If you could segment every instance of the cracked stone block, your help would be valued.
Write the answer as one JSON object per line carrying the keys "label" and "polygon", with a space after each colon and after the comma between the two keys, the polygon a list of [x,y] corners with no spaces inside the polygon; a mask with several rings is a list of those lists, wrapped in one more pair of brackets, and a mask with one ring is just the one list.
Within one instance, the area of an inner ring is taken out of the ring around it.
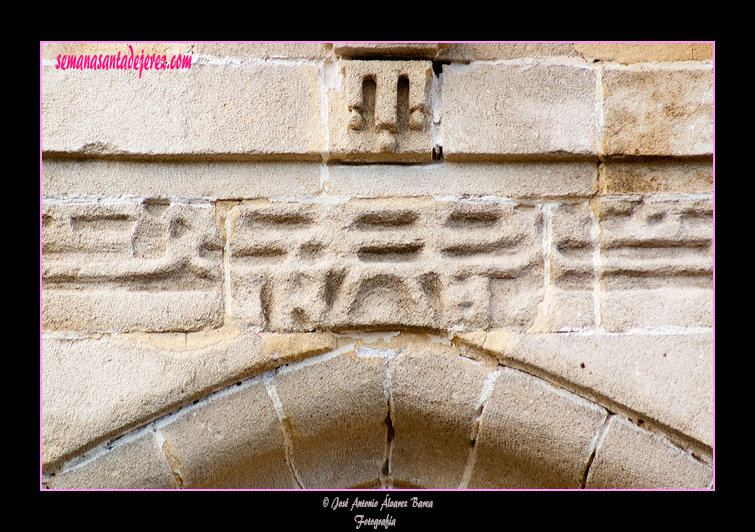
{"label": "cracked stone block", "polygon": [[162,199],[146,199],[138,203],[114,204],[46,204],[42,210],[42,324],[45,329],[139,331],[190,331],[221,326],[223,321],[222,267],[222,243],[213,208],[209,205],[194,206],[178,204]]}
{"label": "cracked stone block", "polygon": [[602,74],[604,122],[602,149],[606,155],[671,156],[688,156],[713,155],[713,70],[711,65],[699,65],[677,68],[654,66],[630,67],[606,67]]}
{"label": "cracked stone block", "polygon": [[490,396],[484,408],[476,443],[476,462],[468,485],[469,489],[572,488],[580,488],[594,442],[607,414],[606,410],[568,392],[556,388],[534,377],[505,367],[500,367]]}
{"label": "cracked stone block", "polygon": [[433,143],[431,130],[432,112],[430,98],[433,76],[432,62],[428,61],[355,61],[338,62],[339,77],[328,91],[329,103],[329,153],[331,158],[345,161],[374,162],[428,162],[432,160]]}
{"label": "cracked stone block", "polygon": [[444,65],[442,77],[441,123],[444,159],[453,160],[480,160],[532,156],[580,157],[596,155],[595,82],[595,71],[588,68],[568,65],[529,64],[523,65],[485,64],[473,63],[469,65]]}
{"label": "cracked stone block", "polygon": [[530,326],[542,294],[541,209],[527,205],[438,202],[427,199],[403,199],[399,200],[352,200],[344,204],[301,204],[258,201],[244,202],[228,211],[232,318],[240,323],[265,330],[304,331],[320,328],[353,328],[416,327],[474,329],[504,326],[520,329]]}
{"label": "cracked stone block", "polygon": [[156,435],[151,430],[132,441],[117,444],[117,446],[95,460],[82,463],[78,466],[48,477],[45,483],[50,489],[143,489],[147,487],[153,489],[170,489],[176,487],[175,482],[167,461],[160,450]]}
{"label": "cracked stone block", "polygon": [[712,468],[672,444],[666,439],[651,433],[614,415],[610,420],[604,436],[597,450],[589,471],[585,487],[589,489],[704,489],[710,487],[713,476]]}
{"label": "cracked stone block", "polygon": [[412,351],[402,352],[389,361],[391,384],[391,417],[394,431],[390,467],[390,473],[395,487],[431,487],[437,489],[453,489],[459,487],[473,443],[480,409],[479,398],[490,369],[475,364],[452,353],[445,353],[437,349],[429,352]]}
{"label": "cracked stone block", "polygon": [[186,412],[179,418],[160,429],[164,439],[162,450],[167,457],[179,487],[186,489],[212,488],[217,489],[294,489],[296,484],[285,458],[284,438],[274,406],[263,382],[259,381],[245,385],[236,392],[232,387],[221,396],[207,400]]}
{"label": "cracked stone block", "polygon": [[676,327],[712,327],[713,302],[712,285],[712,198],[693,199],[646,196],[606,197],[600,200],[600,227],[601,325],[610,331],[622,332],[639,328],[671,326]]}
{"label": "cracked stone block", "polygon": [[277,372],[272,382],[279,397],[284,418],[281,424],[291,447],[288,456],[303,488],[353,488],[374,486],[379,480],[386,453],[388,399],[385,390],[385,359],[379,356],[359,355],[351,351],[313,365]]}

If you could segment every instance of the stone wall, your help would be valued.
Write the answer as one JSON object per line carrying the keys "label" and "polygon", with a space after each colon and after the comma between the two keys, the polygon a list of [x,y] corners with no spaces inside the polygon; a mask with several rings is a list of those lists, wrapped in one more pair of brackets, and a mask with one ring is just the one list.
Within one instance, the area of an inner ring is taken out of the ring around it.
{"label": "stone wall", "polygon": [[45,488],[707,488],[713,485],[713,44],[707,43],[640,44],[558,43],[554,44],[176,43],[48,44],[42,44],[41,357],[41,467]]}

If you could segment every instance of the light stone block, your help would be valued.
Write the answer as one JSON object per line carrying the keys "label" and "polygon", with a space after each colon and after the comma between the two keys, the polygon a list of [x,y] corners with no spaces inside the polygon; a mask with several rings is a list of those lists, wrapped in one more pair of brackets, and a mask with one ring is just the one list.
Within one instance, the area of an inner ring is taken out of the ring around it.
{"label": "light stone block", "polygon": [[668,440],[644,430],[614,415],[610,421],[590,468],[585,487],[589,489],[705,489],[711,486],[713,475],[711,467],[700,462],[690,455],[671,444]]}
{"label": "light stone block", "polygon": [[314,365],[278,372],[272,382],[279,398],[284,418],[282,423],[290,445],[289,457],[303,488],[355,488],[374,485],[379,479],[386,452],[388,402],[385,391],[385,359],[381,357],[360,356],[351,351]]}
{"label": "light stone block", "polygon": [[504,361],[512,360],[567,382],[581,390],[581,394],[614,408],[629,409],[648,423],[655,421],[699,442],[703,446],[711,447],[713,439],[713,346],[711,333],[664,334],[658,331],[653,334],[580,334],[574,333],[511,335],[509,342],[494,350]]}
{"label": "light stone block", "polygon": [[568,196],[573,197],[588,197],[596,192],[598,186],[596,164],[591,162],[503,162],[495,164],[480,162],[471,163],[444,161],[443,164],[411,165],[336,165],[328,168],[328,179],[324,186],[329,195],[364,197],[417,196],[468,196],[524,198],[533,198]]}
{"label": "light stone block", "polygon": [[713,74],[712,65],[694,64],[678,68],[642,66],[622,68],[618,67],[606,67],[602,72],[604,125],[602,133],[602,149],[605,155],[666,156],[688,156],[713,155]]}
{"label": "light stone block", "polygon": [[74,339],[42,337],[42,460],[46,471],[69,457],[153,419],[220,388],[307,355],[296,351],[266,353],[257,337],[220,332],[217,336],[208,335],[195,339],[201,333],[146,335],[125,335],[115,338]]}
{"label": "light stone block", "polygon": [[595,439],[607,415],[605,409],[567,392],[557,389],[534,377],[502,366],[495,381],[493,390],[484,408],[476,444],[476,459],[468,487],[472,489],[524,489],[529,488],[552,489],[578,489],[581,485],[586,467]]}
{"label": "light stone block", "polygon": [[194,65],[188,70],[146,70],[141,73],[131,70],[59,70],[48,68],[42,72],[42,150],[45,155],[76,155],[93,157],[164,156],[204,158],[258,158],[320,160],[320,154],[325,148],[320,115],[321,101],[318,69],[314,65],[298,64],[259,63],[250,62]]}
{"label": "light stone block", "polygon": [[580,54],[588,61],[613,61],[626,64],[645,62],[708,60],[713,58],[713,43],[573,43],[574,50]]}
{"label": "light stone block", "polygon": [[448,43],[448,45],[440,50],[436,58],[440,60],[463,61],[476,61],[544,57],[579,57],[572,43]]}
{"label": "light stone block", "polygon": [[92,159],[85,160],[65,159],[44,159],[42,167],[42,191],[44,196],[71,198],[79,196],[109,197],[116,196],[132,196],[152,198],[206,198],[210,199],[266,197],[275,196],[314,196],[320,194],[321,164],[310,162],[279,161],[275,162],[222,161],[207,162],[193,161],[115,161]]}
{"label": "light stone block", "polygon": [[204,328],[217,328],[223,324],[222,265],[222,244],[213,206],[206,204],[197,206],[177,204],[166,199],[147,198],[142,201],[111,204],[95,203],[55,203],[42,206],[42,324],[45,329],[139,331],[194,331]]}
{"label": "light stone block", "polygon": [[142,489],[146,488],[157,489],[171,489],[176,487],[173,475],[166,459],[160,450],[156,434],[151,430],[132,441],[119,443],[113,448],[97,458],[50,477],[45,483],[50,489]]}
{"label": "light stone block", "polygon": [[162,451],[166,454],[179,488],[188,489],[295,489],[296,484],[290,468],[286,462],[283,433],[272,401],[263,382],[259,380],[250,384],[244,384],[236,390],[232,387],[220,395],[190,409],[179,418],[160,428],[164,440]]}
{"label": "light stone block", "polygon": [[596,73],[591,68],[569,65],[529,64],[524,65],[484,64],[467,65],[444,65],[441,80],[441,124],[444,158],[451,160],[478,160],[525,157],[583,157],[596,155]]}
{"label": "light stone block", "polygon": [[530,204],[441,202],[425,199],[355,200],[337,204],[270,203],[264,200],[245,202],[227,211],[232,318],[244,326],[281,331],[309,331],[321,329],[412,327],[449,328],[472,330],[503,326],[521,330],[530,326],[542,296],[541,209]]}
{"label": "light stone block", "polygon": [[391,385],[391,417],[394,433],[390,466],[390,474],[396,487],[447,489],[457,488],[461,482],[475,436],[477,418],[481,408],[478,402],[490,369],[477,365],[452,353],[445,353],[439,350],[411,350],[400,353],[389,361]]}

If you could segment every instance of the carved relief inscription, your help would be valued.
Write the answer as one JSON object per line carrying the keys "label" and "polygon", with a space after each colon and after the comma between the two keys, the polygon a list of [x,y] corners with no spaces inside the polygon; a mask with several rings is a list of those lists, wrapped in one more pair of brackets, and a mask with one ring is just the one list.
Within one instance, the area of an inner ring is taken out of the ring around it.
{"label": "carved relief inscription", "polygon": [[432,148],[431,120],[429,100],[433,73],[431,61],[341,61],[341,91],[331,91],[330,120],[331,156],[339,159],[365,162],[374,161],[418,162],[432,160]]}

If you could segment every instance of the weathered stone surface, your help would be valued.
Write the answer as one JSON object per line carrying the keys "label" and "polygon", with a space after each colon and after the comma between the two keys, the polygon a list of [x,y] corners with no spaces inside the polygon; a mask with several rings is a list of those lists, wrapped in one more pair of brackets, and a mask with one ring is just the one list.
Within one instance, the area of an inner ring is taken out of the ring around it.
{"label": "weathered stone surface", "polygon": [[676,447],[663,438],[648,432],[615,416],[610,421],[605,434],[599,446],[587,477],[586,488],[591,489],[704,489],[710,487],[712,480],[712,469]]}
{"label": "weathered stone surface", "polygon": [[569,393],[555,388],[529,375],[506,368],[499,368],[492,392],[484,408],[476,444],[476,460],[468,488],[570,488],[575,489],[581,486],[588,459],[599,430],[608,414],[604,409]]}
{"label": "weathered stone surface", "polygon": [[42,191],[45,196],[127,196],[164,198],[171,197],[202,197],[209,199],[268,197],[284,195],[291,196],[313,196],[320,193],[321,167],[318,163],[285,161],[273,162],[226,161],[205,162],[130,161],[45,159],[42,170]]}
{"label": "weathered stone surface", "polygon": [[477,365],[454,354],[443,353],[437,348],[435,352],[403,351],[389,361],[392,424],[395,435],[393,439],[389,474],[395,479],[396,487],[431,487],[437,489],[451,489],[459,487],[473,443],[476,421],[482,407],[478,403],[484,383],[490,369]]}
{"label": "weathered stone surface", "polygon": [[573,43],[574,50],[583,56],[587,61],[614,61],[626,64],[641,62],[709,60],[713,58],[713,43]]}
{"label": "weathered stone surface", "polygon": [[688,327],[712,327],[713,309],[712,278],[712,199],[705,197],[624,196],[603,198],[599,201],[600,233],[601,324],[606,330],[620,332],[637,328],[665,326]]}
{"label": "weathered stone surface", "polygon": [[150,430],[134,440],[119,444],[114,448],[96,459],[50,477],[46,483],[49,488],[56,489],[170,489],[176,486],[171,470],[165,457],[160,450],[156,434]]}
{"label": "weathered stone surface", "polygon": [[118,435],[131,427],[138,426],[226,385],[309,355],[296,350],[267,352],[257,336],[238,336],[237,332],[220,330],[216,336],[198,333],[183,334],[125,335],[119,338],[86,339],[42,338],[42,447],[43,463],[47,469],[71,454]]}
{"label": "weathered stone surface", "polygon": [[596,154],[595,71],[589,68],[570,65],[528,64],[524,65],[474,64],[464,66],[444,65],[442,79],[441,125],[444,157],[450,160],[480,160],[522,156],[587,156]]}
{"label": "weathered stone surface", "polygon": [[595,164],[591,162],[569,162],[553,163],[543,162],[467,163],[446,161],[442,164],[404,166],[390,165],[348,165],[329,167],[329,178],[325,185],[327,194],[363,197],[422,196],[493,196],[517,198],[532,198],[565,196],[576,197],[589,197],[597,190],[597,174]]}
{"label": "weathered stone surface", "polygon": [[411,162],[432,161],[432,134],[430,128],[432,113],[430,94],[433,76],[432,63],[428,61],[340,61],[338,67],[340,76],[328,92],[329,104],[329,156],[334,159],[349,161]]}
{"label": "weathered stone surface", "polygon": [[450,43],[439,51],[437,59],[457,61],[484,60],[510,59],[544,57],[562,56],[575,57],[579,56],[571,43]]}
{"label": "weathered stone surface", "polygon": [[709,155],[713,154],[713,74],[712,65],[697,65],[677,68],[665,67],[607,67],[602,71],[604,126],[602,133],[602,150],[607,155],[669,156],[688,156]]}
{"label": "weathered stone surface", "polygon": [[655,420],[708,446],[713,443],[713,346],[711,333],[687,334],[659,334],[539,334],[511,335],[506,342],[485,346],[506,360],[515,360],[578,386],[585,396],[612,403],[611,408],[627,408],[638,413],[648,423]]}
{"label": "weathered stone surface", "polygon": [[343,205],[245,202],[227,212],[230,257],[231,315],[241,323],[267,330],[304,331],[320,328],[387,327],[418,327],[475,329],[499,326],[529,327],[541,295],[542,267],[539,208],[527,204],[437,202],[427,199],[398,200],[353,200]]}
{"label": "weathered stone surface", "polygon": [[449,43],[342,43],[332,43],[333,51],[343,57],[350,58],[377,57],[377,58],[394,57],[412,59],[432,59],[441,51],[448,47]]}
{"label": "weathered stone surface", "polygon": [[42,205],[42,271],[43,293],[42,325],[46,329],[140,331],[191,331],[222,326],[223,320],[222,269],[222,243],[213,207],[205,202],[194,205],[178,204],[166,199],[147,198],[139,202],[121,203],[58,203]]}
{"label": "weathered stone surface", "polygon": [[656,158],[649,161],[635,161],[631,162],[612,160],[601,165],[601,189],[607,194],[627,194],[663,192],[700,193],[713,193],[713,166],[711,161],[701,161],[680,159]]}
{"label": "weathered stone surface", "polygon": [[44,154],[78,154],[84,156],[184,156],[209,158],[222,157],[318,159],[325,148],[320,116],[320,86],[317,69],[314,65],[258,63],[252,62],[239,64],[199,65],[183,70],[146,70],[142,72],[123,70],[59,70],[48,68],[42,72],[42,149]]}
{"label": "weathered stone surface", "polygon": [[162,450],[171,466],[178,487],[186,489],[208,488],[221,489],[296,489],[296,483],[285,459],[284,439],[274,405],[266,390],[265,384],[259,379],[250,383],[246,383],[236,391],[231,389],[188,410],[177,419],[159,428],[164,440]]}
{"label": "weathered stone surface", "polygon": [[313,365],[278,371],[272,382],[279,398],[284,417],[282,421],[287,438],[291,440],[290,459],[303,488],[347,488],[363,486],[373,486],[379,481],[382,465],[385,459],[387,426],[385,422],[388,408],[385,390],[385,358],[350,352]]}

